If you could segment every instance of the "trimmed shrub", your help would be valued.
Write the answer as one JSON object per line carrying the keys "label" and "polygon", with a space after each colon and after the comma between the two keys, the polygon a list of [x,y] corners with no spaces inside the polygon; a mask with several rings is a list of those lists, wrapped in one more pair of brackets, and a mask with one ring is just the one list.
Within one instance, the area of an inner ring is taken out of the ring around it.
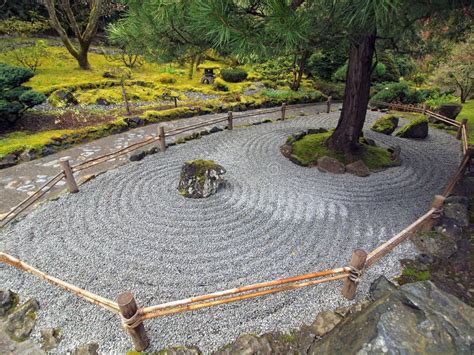
{"label": "trimmed shrub", "polygon": [[229,91],[229,87],[228,86],[222,79],[218,78],[216,78],[214,82],[213,87],[215,90],[222,91],[226,92]]}
{"label": "trimmed shrub", "polygon": [[247,78],[248,74],[245,70],[238,68],[227,68],[229,69],[225,69],[221,70],[221,76],[226,82],[230,82],[235,83],[244,81]]}
{"label": "trimmed shrub", "polygon": [[171,74],[168,74],[164,73],[166,74],[161,74],[158,79],[160,83],[165,84],[172,84],[176,82],[176,78]]}
{"label": "trimmed shrub", "polygon": [[343,99],[345,87],[345,83],[335,83],[323,81],[319,81],[315,84],[315,88],[320,91],[327,96],[331,96],[334,100],[339,100]]}
{"label": "trimmed shrub", "polygon": [[25,110],[43,102],[46,100],[46,96],[38,92],[32,91],[31,88],[20,86],[34,76],[33,71],[24,68],[14,67],[1,63],[0,64],[0,126],[10,126],[18,119]]}

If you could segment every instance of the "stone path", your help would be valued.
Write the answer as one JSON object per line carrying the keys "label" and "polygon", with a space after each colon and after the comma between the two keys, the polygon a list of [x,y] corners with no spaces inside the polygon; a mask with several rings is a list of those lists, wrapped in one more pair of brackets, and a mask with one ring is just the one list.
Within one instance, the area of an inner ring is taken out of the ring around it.
{"label": "stone path", "polygon": [[[199,116],[136,128],[123,133],[106,137],[59,152],[40,159],[24,163],[5,169],[0,170],[0,216],[6,213],[19,203],[57,173],[60,169],[59,159],[68,159],[74,164],[98,156],[120,149],[143,139],[147,136],[157,136],[157,126],[163,125],[166,131],[176,128],[187,126],[192,124],[210,120],[217,117],[221,117],[225,114]],[[116,160],[112,160],[77,174],[75,178],[90,174],[94,174],[111,169],[129,162],[129,156],[122,156]],[[326,111],[326,103],[320,103],[309,107],[292,109],[288,107],[287,117],[294,117],[302,112],[306,114]],[[267,118],[275,119],[280,118],[280,112],[271,114],[263,114],[258,116],[236,120],[234,124],[239,125],[261,121]],[[186,136],[206,128],[200,128],[166,140],[170,142],[182,136]],[[50,195],[65,188],[65,182],[61,181],[52,190]],[[262,112],[269,109],[262,109],[238,113],[234,115]],[[223,127],[227,124],[223,123],[215,126]],[[334,105],[335,110],[341,105]]]}
{"label": "stone path", "polygon": [[[402,145],[402,165],[362,178],[351,175],[333,175],[295,165],[281,155],[279,148],[290,135],[305,129],[336,126],[339,112],[328,114],[309,114],[300,118],[216,133],[188,143],[170,147],[165,154],[154,154],[101,175],[84,185],[78,194],[67,194],[42,206],[17,223],[0,232],[0,249],[21,259],[48,273],[107,298],[115,299],[120,292],[132,290],[140,305],[148,306],[243,285],[347,265],[353,249],[360,248],[370,251],[401,230],[427,210],[434,194],[441,191],[460,161],[459,141],[445,132],[433,129],[426,140],[410,140],[366,131],[366,136],[375,139],[381,146]],[[195,344],[207,353],[232,341],[241,333],[262,333],[276,330],[285,331],[312,321],[318,312],[349,304],[340,296],[341,282],[335,282],[256,299],[148,321],[146,325],[152,343],[149,351],[182,344]],[[58,351],[63,352],[80,344],[98,342],[102,353],[123,353],[131,349],[129,339],[123,331],[118,317],[43,281],[4,265],[0,265],[0,284],[27,297],[36,297],[41,305],[37,328],[60,327],[65,337]],[[183,161],[197,158],[212,159],[226,168],[226,186],[208,199],[196,200],[183,198],[176,189]],[[381,274],[391,277],[399,271],[399,258],[412,256],[411,244],[405,243],[367,272],[362,279],[357,297],[362,297],[373,280]],[[379,114],[368,112],[367,128]]]}

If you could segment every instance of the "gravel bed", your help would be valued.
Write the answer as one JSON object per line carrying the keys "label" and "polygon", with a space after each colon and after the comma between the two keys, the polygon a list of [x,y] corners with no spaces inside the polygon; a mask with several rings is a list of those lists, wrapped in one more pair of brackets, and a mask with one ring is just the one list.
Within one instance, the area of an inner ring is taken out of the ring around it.
{"label": "gravel bed", "polygon": [[[155,154],[102,175],[82,187],[80,192],[46,204],[0,235],[0,248],[48,273],[98,294],[113,299],[122,291],[133,290],[140,305],[151,305],[255,282],[347,265],[354,248],[370,250],[393,235],[426,211],[434,194],[440,192],[459,162],[460,155],[459,142],[444,132],[431,129],[429,138],[423,141],[407,140],[366,131],[366,136],[373,138],[381,145],[401,144],[403,165],[363,178],[350,175],[332,175],[295,165],[281,155],[279,149],[289,135],[304,129],[335,126],[340,113],[334,112],[221,132],[185,144],[172,147],[164,154]],[[173,345],[194,344],[209,352],[233,340],[241,333],[261,333],[274,330],[285,331],[312,321],[318,312],[349,304],[340,296],[341,282],[335,282],[234,304],[149,321],[145,324],[152,342],[150,351]],[[92,341],[98,342],[102,353],[123,352],[132,348],[116,316],[31,276],[1,264],[0,284],[28,297],[36,297],[42,306],[34,336],[45,327],[60,327],[64,336],[58,352]],[[196,158],[213,159],[227,169],[227,185],[213,197],[201,200],[184,199],[177,191],[178,178],[183,161]],[[412,245],[407,242],[365,274],[357,298],[363,297],[373,279],[382,273],[392,277],[398,270],[398,259],[413,254]],[[368,112],[368,126],[379,114]]]}

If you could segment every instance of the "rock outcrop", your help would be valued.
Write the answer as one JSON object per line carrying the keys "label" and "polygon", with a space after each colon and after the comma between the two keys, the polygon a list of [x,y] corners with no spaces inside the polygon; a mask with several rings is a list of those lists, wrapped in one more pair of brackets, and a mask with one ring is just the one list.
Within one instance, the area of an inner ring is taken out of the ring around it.
{"label": "rock outcrop", "polygon": [[221,166],[210,160],[195,160],[186,162],[182,168],[178,189],[183,196],[191,198],[205,198],[210,196],[218,191],[219,187],[223,184],[224,180],[223,176],[227,171]]}
{"label": "rock outcrop", "polygon": [[428,127],[428,121],[425,117],[421,117],[412,121],[401,128],[395,135],[402,138],[408,138],[423,139],[427,137],[429,128]]}

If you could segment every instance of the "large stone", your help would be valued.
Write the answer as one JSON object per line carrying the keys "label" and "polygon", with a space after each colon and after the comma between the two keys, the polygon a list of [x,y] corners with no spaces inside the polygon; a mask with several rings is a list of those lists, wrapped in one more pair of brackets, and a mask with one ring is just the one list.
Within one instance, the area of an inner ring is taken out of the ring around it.
{"label": "large stone", "polygon": [[346,170],[345,165],[340,162],[337,159],[326,156],[323,156],[317,160],[317,166],[319,170],[323,172],[327,172],[335,174],[344,174]]}
{"label": "large stone", "polygon": [[36,323],[36,313],[39,309],[39,303],[34,299],[30,299],[20,306],[16,308],[14,312],[9,315],[6,322],[6,329],[7,333],[11,336],[11,338],[17,341],[22,341],[28,338]]}
{"label": "large stone", "polygon": [[318,314],[315,320],[311,326],[315,334],[316,335],[321,337],[330,331],[338,324],[342,321],[343,317],[339,314],[335,312],[325,311]]}
{"label": "large stone", "polygon": [[457,251],[457,245],[456,240],[445,234],[434,231],[429,231],[431,232],[426,232],[415,235],[411,238],[412,241],[420,252],[438,257],[440,258],[447,259]]}
{"label": "large stone", "polygon": [[424,118],[416,119],[402,127],[397,133],[396,136],[403,138],[408,138],[423,139],[428,136],[428,120]]}
{"label": "large stone", "polygon": [[71,91],[60,89],[52,93],[48,99],[49,102],[52,106],[57,107],[61,107],[77,105],[78,103],[77,99],[74,96]]}
{"label": "large stone", "polygon": [[159,351],[159,355],[200,355],[202,354],[201,350],[197,347],[193,346],[177,346],[179,347],[175,347],[163,349]]}
{"label": "large stone", "polygon": [[457,115],[458,116],[462,109],[462,105],[453,103],[451,104],[444,104],[435,110],[435,112],[451,119],[456,119]]}
{"label": "large stone", "polygon": [[19,300],[19,296],[15,293],[10,290],[0,289],[0,317],[4,317],[12,311],[17,304]]}
{"label": "large stone", "polygon": [[0,169],[8,168],[17,164],[18,158],[17,154],[12,153],[6,155],[1,158],[0,159]]}
{"label": "large stone", "polygon": [[223,175],[225,174],[226,170],[221,166],[210,160],[195,160],[186,162],[182,168],[178,189],[183,196],[193,198],[206,198],[213,194],[215,194],[224,181]]}
{"label": "large stone", "polygon": [[472,350],[472,334],[474,334],[474,309],[453,296],[437,288],[433,283],[427,281],[403,285],[397,290],[385,294],[363,310],[348,317],[335,328],[320,341],[313,344],[309,351],[310,354],[421,354],[435,353],[440,354],[470,354]]}
{"label": "large stone", "polygon": [[42,346],[41,348],[46,351],[50,351],[58,346],[61,340],[61,333],[59,328],[49,328],[41,330]]}
{"label": "large stone", "polygon": [[448,197],[445,201],[443,205],[443,213],[444,217],[451,219],[456,222],[459,226],[466,227],[469,225],[469,214],[468,210],[469,202],[467,198],[463,197],[455,196],[451,196],[453,197]]}
{"label": "large stone", "polygon": [[391,115],[386,115],[376,120],[370,130],[387,135],[391,135],[395,130],[397,127],[399,122],[399,118],[395,116]]}
{"label": "large stone", "polygon": [[88,344],[79,346],[72,351],[71,354],[72,355],[98,355],[98,353],[99,345],[96,343],[90,343]]}
{"label": "large stone", "polygon": [[347,172],[361,177],[366,177],[370,175],[370,171],[369,169],[362,160],[358,160],[354,162],[346,165],[345,169],[346,167]]}

